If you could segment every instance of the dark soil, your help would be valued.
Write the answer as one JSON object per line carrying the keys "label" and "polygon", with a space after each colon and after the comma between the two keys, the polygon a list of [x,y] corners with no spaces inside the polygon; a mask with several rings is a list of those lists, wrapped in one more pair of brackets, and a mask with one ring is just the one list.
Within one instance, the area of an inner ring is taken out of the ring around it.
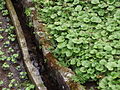
{"label": "dark soil", "polygon": [[83,85],[86,87],[86,90],[99,90],[95,87],[97,87],[97,83],[95,82],[91,82],[93,81],[89,82],[88,82]]}

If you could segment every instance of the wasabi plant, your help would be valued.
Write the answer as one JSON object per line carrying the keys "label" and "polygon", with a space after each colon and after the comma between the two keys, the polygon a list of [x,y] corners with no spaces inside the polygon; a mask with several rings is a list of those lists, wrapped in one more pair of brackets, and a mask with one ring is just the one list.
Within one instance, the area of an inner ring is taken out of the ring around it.
{"label": "wasabi plant", "polygon": [[24,90],[31,90],[35,88],[36,87],[32,84],[27,84],[27,88]]}
{"label": "wasabi plant", "polygon": [[4,55],[4,52],[2,51],[0,51],[0,56]]}
{"label": "wasabi plant", "polygon": [[8,11],[9,10],[2,10],[2,15],[5,16],[9,14]]}
{"label": "wasabi plant", "polygon": [[30,8],[26,8],[25,12],[26,16],[30,16],[31,14],[31,9]]}
{"label": "wasabi plant", "polygon": [[50,1],[46,2],[43,0],[34,0],[34,3],[36,3],[36,9],[38,17],[37,18],[45,24],[46,32],[50,34],[52,46],[51,51],[54,55],[59,61],[60,64],[70,68],[75,72],[75,76],[73,78],[74,81],[79,82],[83,84],[89,81],[96,81],[100,90],[120,90],[120,37],[120,1],[118,0],[53,0],[55,1],[49,0]]}
{"label": "wasabi plant", "polygon": [[2,90],[11,90],[8,88],[2,88]]}
{"label": "wasabi plant", "polygon": [[10,65],[5,62],[2,66],[2,67],[4,70],[8,70],[10,66]]}
{"label": "wasabi plant", "polygon": [[26,78],[27,73],[25,72],[20,72],[20,78],[22,79],[26,79],[27,77]]}
{"label": "wasabi plant", "polygon": [[7,76],[10,80],[11,79],[13,78],[13,73],[11,72],[9,72]]}
{"label": "wasabi plant", "polygon": [[30,18],[31,14],[32,16],[32,9],[35,9],[32,7],[30,8],[25,8],[25,15],[27,16],[28,20],[27,24],[29,27],[33,27],[33,23],[31,19]]}
{"label": "wasabi plant", "polygon": [[0,40],[4,39],[3,38],[2,34],[1,36],[0,34]]}
{"label": "wasabi plant", "polygon": [[3,85],[4,82],[1,80],[0,81],[0,86]]}

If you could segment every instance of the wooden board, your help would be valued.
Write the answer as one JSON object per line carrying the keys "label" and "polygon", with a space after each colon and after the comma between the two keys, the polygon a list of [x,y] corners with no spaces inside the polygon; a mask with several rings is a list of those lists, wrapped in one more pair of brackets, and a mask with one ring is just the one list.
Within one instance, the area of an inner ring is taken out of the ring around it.
{"label": "wooden board", "polygon": [[18,19],[18,17],[16,13],[12,3],[11,0],[5,0],[7,5],[8,11],[9,9],[10,16],[14,25],[16,29],[16,33],[19,44],[20,47],[22,52],[23,58],[26,68],[28,72],[28,74],[32,82],[36,85],[36,89],[39,90],[47,90],[47,89],[44,85],[40,75],[37,75],[37,70],[33,65],[30,59],[30,57],[27,46],[25,38],[21,27],[20,23]]}

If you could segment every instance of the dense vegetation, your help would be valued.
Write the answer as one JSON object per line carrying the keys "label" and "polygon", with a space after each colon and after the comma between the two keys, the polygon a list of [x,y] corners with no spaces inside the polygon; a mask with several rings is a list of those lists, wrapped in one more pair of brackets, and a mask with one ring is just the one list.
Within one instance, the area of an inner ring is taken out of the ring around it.
{"label": "dense vegetation", "polygon": [[27,74],[24,69],[22,65],[23,65],[21,61],[20,63],[21,60],[19,47],[16,40],[15,29],[13,25],[12,27],[11,20],[9,17],[9,13],[5,6],[5,4],[6,4],[4,0],[0,0],[0,90],[24,90],[22,89],[26,90],[30,90],[34,88],[34,85],[32,84],[31,83],[28,79]]}
{"label": "dense vegetation", "polygon": [[81,83],[85,83],[89,81],[97,81],[99,90],[120,90],[120,1],[118,0],[65,0],[58,0],[52,1],[47,0],[46,2],[43,0],[32,0],[37,3],[36,7],[38,14],[38,19],[46,24],[46,29],[48,33],[49,33],[51,37],[51,41],[53,45],[52,51],[54,55],[59,61],[61,64],[67,67],[71,67],[76,74],[75,78],[74,76],[73,78],[74,80]]}

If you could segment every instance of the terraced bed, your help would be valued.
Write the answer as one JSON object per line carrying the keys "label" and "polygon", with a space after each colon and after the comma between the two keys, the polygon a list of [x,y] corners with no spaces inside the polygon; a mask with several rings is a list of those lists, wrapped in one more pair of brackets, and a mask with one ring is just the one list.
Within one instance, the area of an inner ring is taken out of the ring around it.
{"label": "terraced bed", "polygon": [[16,37],[15,31],[15,27],[13,25],[9,16],[9,13],[6,7],[5,1],[4,0],[0,0],[0,90],[29,90],[34,88],[34,86],[28,78],[27,73],[24,66],[22,56],[21,51],[18,44]]}
{"label": "terraced bed", "polygon": [[[6,0],[8,8],[10,12],[11,20],[4,0],[1,0],[0,3],[0,89],[5,90],[34,90],[36,85],[36,90],[120,90],[120,0],[11,0]],[[19,19],[20,23],[15,24],[17,19]],[[16,10],[16,16],[14,18],[15,11]],[[31,80],[34,84],[34,85],[29,81]],[[16,19],[15,18],[18,14],[18,18]],[[12,6],[12,2],[14,6]],[[22,40],[21,34],[23,38]],[[29,78],[27,77],[29,74]],[[12,24],[11,19],[13,22]],[[15,26],[14,28],[13,23]],[[14,11],[13,9],[15,7]]]}
{"label": "terraced bed", "polygon": [[118,0],[33,0],[34,5],[35,3],[36,18],[40,24],[41,22],[43,26],[42,29],[39,29],[41,32],[43,29],[47,37],[47,40],[51,42],[51,47],[47,50],[50,51],[59,62],[60,65],[70,68],[75,72],[75,76],[71,77],[74,81],[84,85],[91,85],[87,83],[96,83],[94,87],[89,88],[85,87],[88,89],[92,89],[92,90],[96,89],[101,90],[120,90],[120,1]]}

